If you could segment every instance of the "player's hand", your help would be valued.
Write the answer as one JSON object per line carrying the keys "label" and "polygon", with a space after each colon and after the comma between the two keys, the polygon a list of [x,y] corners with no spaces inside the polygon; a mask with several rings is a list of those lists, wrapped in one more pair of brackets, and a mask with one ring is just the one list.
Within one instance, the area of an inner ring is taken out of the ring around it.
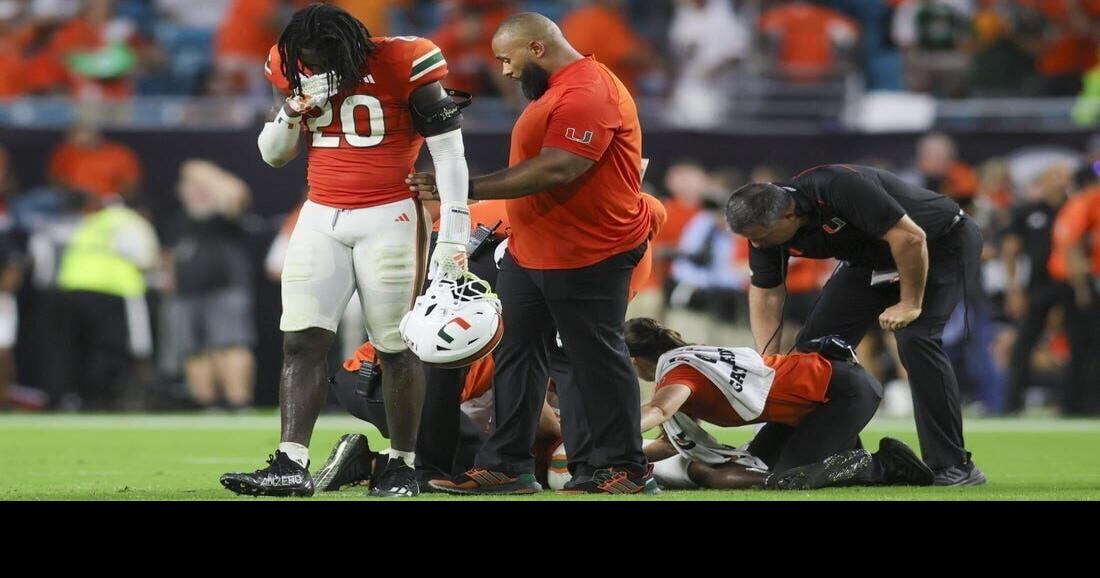
{"label": "player's hand", "polygon": [[919,317],[922,311],[921,308],[915,307],[900,302],[883,311],[879,317],[880,326],[883,330],[892,331],[900,330],[907,326]]}
{"label": "player's hand", "polygon": [[438,190],[436,186],[435,177],[433,173],[415,173],[408,175],[405,181],[409,186],[410,190],[418,193],[421,200],[439,200]]}
{"label": "player's hand", "polygon": [[468,268],[466,246],[457,243],[438,242],[430,259],[429,278],[433,280],[441,274],[455,279]]}
{"label": "player's hand", "polygon": [[316,108],[323,108],[330,98],[339,90],[339,77],[332,72],[321,74],[301,77],[301,93],[289,97],[286,102],[288,107],[300,115],[308,112]]}

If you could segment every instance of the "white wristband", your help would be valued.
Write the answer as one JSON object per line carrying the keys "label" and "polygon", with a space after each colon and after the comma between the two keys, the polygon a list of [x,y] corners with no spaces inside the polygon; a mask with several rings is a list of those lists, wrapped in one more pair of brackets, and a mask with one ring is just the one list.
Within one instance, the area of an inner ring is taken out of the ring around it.
{"label": "white wristband", "polygon": [[438,242],[443,243],[453,243],[465,246],[469,239],[470,231],[470,215],[468,207],[464,204],[452,203],[443,203],[441,206]]}

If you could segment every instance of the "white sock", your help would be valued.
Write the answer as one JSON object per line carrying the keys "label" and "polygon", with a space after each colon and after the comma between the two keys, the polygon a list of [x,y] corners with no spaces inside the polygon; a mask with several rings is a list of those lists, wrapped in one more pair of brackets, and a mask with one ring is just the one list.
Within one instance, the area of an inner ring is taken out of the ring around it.
{"label": "white sock", "polygon": [[288,442],[283,442],[278,445],[278,450],[286,454],[292,460],[299,464],[304,468],[308,468],[309,460],[309,448],[298,443]]}
{"label": "white sock", "polygon": [[390,448],[388,453],[390,459],[402,459],[406,465],[410,467],[414,467],[415,456],[415,452],[406,452],[400,451]]}

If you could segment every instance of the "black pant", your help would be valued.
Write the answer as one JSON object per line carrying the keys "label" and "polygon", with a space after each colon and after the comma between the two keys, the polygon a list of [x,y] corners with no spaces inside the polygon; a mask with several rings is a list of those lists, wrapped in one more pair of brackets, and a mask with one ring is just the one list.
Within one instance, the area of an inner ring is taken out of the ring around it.
{"label": "black pant", "polygon": [[[426,389],[416,447],[416,464],[419,476],[426,480],[457,475],[473,467],[475,456],[485,437],[478,426],[461,411],[461,394],[469,368],[443,369],[422,365],[425,372]],[[354,416],[376,426],[384,435],[388,434],[380,379],[369,389],[358,380],[358,375],[349,373],[340,369],[332,382],[334,393],[345,410]],[[497,267],[492,256],[501,239],[492,238],[486,241],[486,246],[469,260],[469,270],[492,286],[496,285]],[[437,235],[433,233],[429,250],[434,250]]]}
{"label": "black pant", "polygon": [[1079,307],[1073,291],[1068,291],[1063,302],[1066,334],[1070,347],[1070,358],[1060,397],[1061,411],[1067,415],[1086,415],[1098,411],[1097,400],[1100,389],[1100,361],[1096,356],[1097,347],[1100,343],[1100,292],[1093,289],[1091,293],[1091,304],[1086,307]]}
{"label": "black pant", "polygon": [[[958,381],[942,345],[942,335],[945,324],[967,291],[980,291],[980,258],[982,239],[980,230],[970,218],[964,218],[951,232],[929,244],[929,265],[921,316],[908,326],[895,332],[901,362],[908,372],[913,396],[916,425],[923,457],[931,468],[937,469],[964,464],[970,458],[964,447]],[[869,329],[877,324],[880,312],[899,302],[899,289],[895,283],[885,287],[870,287],[871,270],[843,264],[823,288],[821,297],[798,337],[798,343],[833,333],[853,344],[858,344]]]}
{"label": "black pant", "polygon": [[[471,468],[477,451],[486,437],[475,423],[461,411],[459,400],[465,377],[466,369],[440,370],[423,366],[426,374],[427,388],[416,448],[416,464],[419,478],[426,479],[454,476]],[[361,376],[341,369],[330,381],[333,391],[341,406],[351,415],[377,427],[384,435],[388,435],[383,393],[379,382],[369,386],[363,382]]]}
{"label": "black pant", "polygon": [[1064,284],[1052,281],[1028,288],[1028,305],[1026,313],[1019,326],[1017,338],[1012,350],[1009,371],[1008,389],[1006,399],[1008,411],[1014,411],[1022,409],[1024,405],[1024,395],[1031,382],[1031,359],[1034,349],[1046,328],[1046,322],[1052,309],[1057,305],[1065,303],[1073,298],[1071,290]]}
{"label": "black pant", "polygon": [[[572,367],[574,380],[559,388],[563,418],[563,435],[570,429],[570,407],[583,407],[584,423],[592,441],[588,465],[594,469],[616,466],[640,470],[647,464],[641,447],[640,422],[640,392],[623,335],[629,280],[646,248],[645,244],[582,269],[538,270],[521,268],[509,254],[503,259],[496,289],[501,298],[506,331],[495,353],[496,373],[494,380],[494,430],[478,454],[476,466],[511,474],[534,473],[532,450],[549,375],[549,351],[556,333],[560,333],[565,353]],[[566,436],[566,452],[572,441]]]}
{"label": "black pant", "polygon": [[796,427],[775,423],[766,424],[754,439],[749,448],[750,453],[767,463],[773,472],[783,472],[792,468],[820,461],[836,453],[861,446],[858,435],[873,416],[882,398],[882,386],[860,366],[842,361],[834,361],[828,392],[829,401],[813,411]]}
{"label": "black pant", "polygon": [[121,398],[133,376],[133,368],[126,303],[122,297],[86,291],[59,291],[53,294],[49,333],[52,337],[49,362],[44,368],[44,380],[54,406],[71,394],[79,395],[82,409],[110,410],[121,409]]}

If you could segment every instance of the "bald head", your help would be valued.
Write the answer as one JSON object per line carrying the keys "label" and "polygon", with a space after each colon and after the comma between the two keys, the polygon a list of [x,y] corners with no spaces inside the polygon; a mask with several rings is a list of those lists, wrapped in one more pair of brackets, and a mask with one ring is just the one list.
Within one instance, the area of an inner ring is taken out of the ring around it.
{"label": "bald head", "polygon": [[560,29],[552,20],[540,14],[532,12],[525,12],[512,15],[503,21],[494,34],[494,41],[498,38],[508,38],[523,41],[538,41],[548,44],[553,44],[564,42],[564,38]]}
{"label": "bald head", "polygon": [[502,75],[520,82],[524,95],[533,100],[539,98],[548,88],[551,75],[565,66],[583,58],[565,39],[559,27],[549,18],[537,13],[525,12],[508,17],[498,28],[492,39],[492,49],[497,60],[502,63]]}

